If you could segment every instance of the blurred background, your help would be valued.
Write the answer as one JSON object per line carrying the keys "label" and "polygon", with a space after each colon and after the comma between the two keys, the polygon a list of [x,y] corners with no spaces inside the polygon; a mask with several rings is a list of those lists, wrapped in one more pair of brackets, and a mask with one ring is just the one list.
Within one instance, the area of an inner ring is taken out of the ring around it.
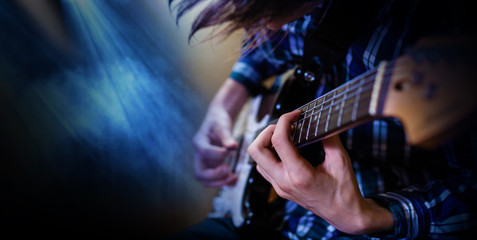
{"label": "blurred background", "polygon": [[1,207],[2,233],[11,232],[19,236],[32,234],[53,237],[102,236],[111,237],[161,237],[202,220],[211,209],[211,200],[218,190],[204,187],[193,178],[191,139],[204,116],[208,102],[228,74],[239,52],[241,32],[223,40],[201,41],[207,38],[210,30],[202,31],[188,44],[189,27],[197,11],[189,14],[177,24],[166,0],[0,0],[0,111]]}

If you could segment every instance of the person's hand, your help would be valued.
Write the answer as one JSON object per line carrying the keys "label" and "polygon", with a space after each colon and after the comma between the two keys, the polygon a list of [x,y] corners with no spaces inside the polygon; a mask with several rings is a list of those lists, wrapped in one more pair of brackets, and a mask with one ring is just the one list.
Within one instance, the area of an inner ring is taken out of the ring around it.
{"label": "person's hand", "polygon": [[207,186],[218,187],[225,185],[233,185],[238,177],[232,173],[228,164],[224,162],[230,151],[236,148],[238,144],[232,136],[231,131],[233,122],[228,114],[220,109],[210,109],[199,130],[194,137],[193,142],[195,148],[194,161],[194,165],[195,175],[197,179]]}
{"label": "person's hand", "polygon": [[322,141],[323,146],[326,156],[322,164],[314,167],[300,155],[290,139],[291,131],[291,124],[298,119],[300,112],[295,111],[283,115],[276,125],[271,125],[261,132],[249,148],[248,152],[257,164],[257,169],[266,180],[270,182],[279,196],[297,203],[321,217],[341,231],[352,234],[361,234],[382,231],[392,229],[394,222],[392,213],[376,204],[373,200],[362,198],[349,156],[342,145],[338,136],[331,137]]}
{"label": "person's hand", "polygon": [[233,174],[229,166],[224,162],[226,158],[232,150],[237,148],[238,144],[232,136],[232,127],[234,120],[240,112],[244,104],[250,96],[246,88],[240,83],[230,78],[228,78],[223,84],[214,97],[210,104],[205,118],[200,128],[194,137],[193,142],[195,148],[194,163],[195,177],[206,186],[217,187],[228,185],[233,185],[237,180],[237,176]]}

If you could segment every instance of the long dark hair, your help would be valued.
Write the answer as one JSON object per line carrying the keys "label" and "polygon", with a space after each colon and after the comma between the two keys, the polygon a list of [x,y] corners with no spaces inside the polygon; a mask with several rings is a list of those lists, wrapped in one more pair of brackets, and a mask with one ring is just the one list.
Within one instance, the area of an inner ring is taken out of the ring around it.
{"label": "long dark hair", "polygon": [[[198,16],[193,22],[189,36],[189,41],[195,33],[201,29],[213,26],[217,26],[225,24],[225,27],[218,33],[228,35],[239,29],[245,29],[245,34],[244,43],[248,43],[248,46],[252,48],[258,44],[267,36],[273,33],[273,31],[266,29],[264,19],[268,21],[274,21],[274,20],[296,11],[306,3],[312,2],[317,0],[212,0]],[[169,7],[177,11],[177,20],[193,8],[200,4],[208,0],[169,0]],[[178,3],[172,6],[174,2]]]}

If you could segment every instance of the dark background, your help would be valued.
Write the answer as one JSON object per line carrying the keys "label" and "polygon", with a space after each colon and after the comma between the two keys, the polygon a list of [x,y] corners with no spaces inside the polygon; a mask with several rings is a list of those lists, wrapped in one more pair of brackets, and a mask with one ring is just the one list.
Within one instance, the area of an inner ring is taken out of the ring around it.
{"label": "dark background", "polygon": [[2,235],[12,233],[16,236],[26,235],[71,238],[83,236],[99,236],[124,238],[137,237],[160,237],[200,220],[210,206],[207,198],[214,190],[204,188],[193,179],[191,138],[201,120],[207,104],[203,97],[194,90],[193,75],[183,64],[183,55],[167,31],[157,24],[158,14],[170,11],[154,1],[102,1],[8,0],[0,2],[0,113],[1,205]]}

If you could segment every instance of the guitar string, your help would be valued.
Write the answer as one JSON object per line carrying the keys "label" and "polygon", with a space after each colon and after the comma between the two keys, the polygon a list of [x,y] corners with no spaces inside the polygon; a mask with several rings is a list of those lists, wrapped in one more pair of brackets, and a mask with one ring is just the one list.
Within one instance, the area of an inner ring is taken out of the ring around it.
{"label": "guitar string", "polygon": [[[358,81],[358,80],[349,83],[341,87],[344,87],[352,85],[353,86],[327,100],[316,105],[311,109],[309,110],[303,111],[302,114],[303,115],[311,110],[316,110],[314,109],[322,106],[320,105],[323,105],[340,97],[345,94],[347,94],[354,91],[359,89],[359,87],[363,87],[363,86],[368,84],[375,80],[375,78],[376,72],[373,72],[373,73],[366,77]],[[311,102],[300,107],[298,109],[302,110],[322,99],[323,99],[332,94],[338,92],[338,89],[335,90],[324,95],[312,101]],[[351,95],[348,95],[340,100],[328,105],[328,106],[323,108],[323,110],[329,108],[327,107],[333,106],[337,103],[341,103],[341,101],[349,100],[351,97],[356,96],[356,93],[355,93]],[[371,87],[367,87],[363,89],[362,89],[361,93],[371,90],[373,87],[372,85]],[[389,77],[391,73],[386,71],[384,75],[385,78]],[[351,84],[354,83],[358,83],[354,85]],[[386,70],[390,70],[392,69],[388,69]]]}
{"label": "guitar string", "polygon": [[[358,88],[370,83],[375,80],[376,71],[375,71],[371,73],[370,73],[365,77],[360,79],[360,80],[357,79],[354,81],[349,82],[349,84],[346,84],[310,102],[296,109],[304,110],[302,109],[306,108],[314,103],[331,95],[332,94],[336,93],[340,89],[349,86],[353,86],[338,94],[332,97],[323,102],[320,103],[314,107],[314,108],[318,107],[343,95],[344,94],[357,90]],[[393,70],[390,68],[385,71],[384,77],[388,77],[391,72],[386,71],[389,70]],[[357,83],[354,86],[353,83]],[[347,101],[350,98],[346,98]],[[304,113],[307,112],[306,110]]]}
{"label": "guitar string", "polygon": [[[375,68],[358,76],[353,80],[342,86],[314,100],[309,103],[304,105],[301,107],[297,108],[297,110],[300,109],[300,110],[314,103],[315,103],[321,99],[325,99],[329,95],[334,92],[336,92],[340,89],[349,86],[353,87],[346,89],[343,93],[348,93],[353,91],[357,89],[357,87],[361,87],[375,80],[375,76],[377,73],[377,68]],[[291,136],[293,141],[296,134],[297,129],[296,124],[301,121],[305,119],[302,115],[305,115],[306,111],[300,115],[299,119],[292,124],[295,128]],[[261,128],[256,131],[256,136],[268,126],[272,124],[276,124],[279,119],[274,119],[268,123],[265,127]],[[386,67],[384,76],[389,77],[390,72],[388,71],[393,69],[393,64],[388,64],[384,67]],[[326,103],[333,99],[329,99],[314,106],[313,109],[320,107]],[[349,95],[345,98],[338,102],[349,100],[351,97],[355,97],[357,93],[352,94],[354,95]],[[326,107],[319,110],[316,114],[321,114],[326,109],[332,106],[331,104]],[[364,91],[369,91],[372,87],[368,88],[365,88]],[[364,93],[362,88],[360,93],[360,94]],[[306,118],[313,116],[315,115],[310,115]]]}
{"label": "guitar string", "polygon": [[[317,118],[318,122],[316,126],[318,126],[322,116],[326,117],[326,124],[329,120],[329,116],[331,115],[330,111],[334,108],[334,104],[337,103],[341,104],[346,101],[352,98],[357,96],[358,94],[361,96],[363,92],[368,92],[373,87],[368,85],[367,87],[363,88],[361,87],[365,84],[357,84],[361,88],[361,92],[352,91],[348,91],[352,93],[348,95],[337,101],[332,103],[325,106],[324,105],[330,101],[326,101],[315,106],[309,110],[304,111],[300,116],[300,118],[292,124],[296,127],[291,138],[294,140],[298,133],[298,144],[302,138],[302,134],[304,131],[304,127],[308,124],[307,136],[312,122],[315,123],[311,119],[319,114],[321,117]],[[311,120],[306,125],[306,119],[310,119]],[[336,97],[335,95],[331,100],[334,100]],[[308,108],[309,105],[307,105],[303,108]],[[307,115],[311,110],[312,114]],[[319,106],[322,108],[318,110]],[[314,110],[317,110],[315,114]]]}
{"label": "guitar string", "polygon": [[[319,123],[315,125],[316,121],[312,121],[311,119],[319,114],[320,114],[320,117],[316,119],[319,121],[324,116],[328,117],[327,118],[326,122],[330,121],[329,120],[329,116],[331,116],[331,113],[328,113],[330,108],[335,106],[331,105],[329,105],[319,110],[315,113],[305,117],[302,117],[294,123],[298,124],[295,129],[296,130],[294,131],[299,133],[299,135],[298,139],[301,139],[301,135],[304,131],[303,127],[306,125],[305,123],[307,119],[310,119],[308,126],[307,134],[309,132],[310,126],[313,122],[313,128],[314,128],[319,125]],[[349,98],[344,98],[333,103],[339,103],[344,102],[349,99],[358,95],[358,93],[354,93],[349,95],[348,94]],[[360,95],[364,92],[366,92],[374,88],[370,86],[365,88],[361,91]],[[334,112],[337,110],[332,110],[330,111]],[[294,134],[292,138],[293,140],[295,135],[295,134]],[[318,105],[321,106],[322,104]]]}
{"label": "guitar string", "polygon": [[[299,108],[297,108],[302,110],[307,109],[307,110],[302,113],[297,121],[293,123],[295,127],[295,130],[292,135],[292,140],[295,140],[296,132],[299,131],[298,143],[300,143],[301,137],[303,130],[304,124],[307,119],[310,119],[307,130],[307,136],[306,140],[308,140],[308,136],[310,127],[313,123],[313,128],[318,128],[319,123],[315,125],[315,121],[310,120],[317,115],[321,114],[327,110],[330,112],[327,116],[328,118],[332,112],[335,112],[339,110],[329,110],[329,108],[334,108],[335,106],[344,105],[345,102],[350,99],[367,92],[374,88],[373,84],[363,88],[363,86],[373,82],[377,73],[376,69],[371,70],[373,71],[363,74],[361,74],[367,76],[359,80],[353,81],[339,88],[347,87],[347,89],[342,92],[323,102],[316,104],[319,100],[324,99],[332,94],[336,94],[340,89],[337,89],[324,95],[321,97]],[[387,65],[385,70],[384,77],[387,78],[391,75],[393,68],[392,64]],[[333,102],[325,107],[322,106],[330,102],[331,101]],[[337,101],[333,101],[344,95],[346,95]],[[308,109],[308,107],[314,104],[316,105],[312,108]],[[321,109],[315,112],[314,111],[321,107]],[[360,93],[355,91],[360,89]],[[312,113],[309,115],[307,114],[311,111]],[[321,117],[316,120],[320,121]],[[342,114],[341,107],[340,108],[341,115]],[[315,130],[315,138],[317,132]],[[327,123],[329,120],[327,118]]]}

